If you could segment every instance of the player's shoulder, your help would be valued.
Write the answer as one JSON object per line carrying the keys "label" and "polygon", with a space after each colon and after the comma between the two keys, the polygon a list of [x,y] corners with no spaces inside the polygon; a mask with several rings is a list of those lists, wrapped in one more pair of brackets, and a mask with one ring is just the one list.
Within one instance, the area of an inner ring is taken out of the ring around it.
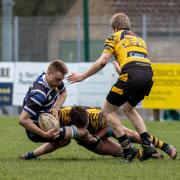
{"label": "player's shoulder", "polygon": [[36,100],[41,102],[42,103],[46,101],[48,97],[48,91],[46,87],[43,83],[39,83],[39,81],[35,81],[33,84],[33,85],[30,89],[29,94],[28,92],[29,96],[30,97]]}
{"label": "player's shoulder", "polygon": [[118,39],[119,39],[119,38],[121,35],[123,31],[118,31],[111,34],[111,35],[107,37],[106,42],[110,42],[115,41]]}
{"label": "player's shoulder", "polygon": [[97,113],[101,111],[101,108],[97,107],[95,107],[91,106],[87,108],[87,111],[90,113]]}
{"label": "player's shoulder", "polygon": [[70,111],[72,108],[72,106],[64,106],[60,108],[60,111]]}
{"label": "player's shoulder", "polygon": [[34,94],[41,94],[46,97],[47,95],[47,89],[45,85],[41,83],[37,82],[36,81],[33,85],[31,92]]}
{"label": "player's shoulder", "polygon": [[45,93],[46,95],[49,91],[53,90],[52,89],[48,84],[45,79],[45,73],[42,73],[35,81],[33,84],[33,89],[36,89],[38,92],[38,90]]}

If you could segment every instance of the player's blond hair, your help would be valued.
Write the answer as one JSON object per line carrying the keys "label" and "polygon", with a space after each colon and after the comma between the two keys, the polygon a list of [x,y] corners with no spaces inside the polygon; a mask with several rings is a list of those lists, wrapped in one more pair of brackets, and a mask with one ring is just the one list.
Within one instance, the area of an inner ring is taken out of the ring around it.
{"label": "player's blond hair", "polygon": [[51,72],[55,71],[59,71],[64,74],[67,74],[68,73],[68,69],[64,62],[62,60],[56,59],[58,60],[53,60],[48,67],[48,71]]}
{"label": "player's blond hair", "polygon": [[113,30],[121,30],[125,29],[129,30],[131,29],[130,22],[130,21],[127,15],[123,13],[118,13],[114,14],[110,20],[110,26],[111,26]]}

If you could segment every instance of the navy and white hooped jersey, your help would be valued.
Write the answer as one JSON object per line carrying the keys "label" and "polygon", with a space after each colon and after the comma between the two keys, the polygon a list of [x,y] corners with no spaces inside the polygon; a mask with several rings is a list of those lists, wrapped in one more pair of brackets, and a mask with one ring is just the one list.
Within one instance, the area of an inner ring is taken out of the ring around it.
{"label": "navy and white hooped jersey", "polygon": [[56,101],[58,97],[58,95],[62,93],[65,89],[64,83],[63,82],[56,88],[52,88],[50,87],[45,79],[45,73],[42,73],[34,82],[32,87],[30,87],[24,99],[23,106],[23,110],[27,111],[31,116],[33,120],[34,121],[36,122],[40,113],[49,111],[50,109]]}

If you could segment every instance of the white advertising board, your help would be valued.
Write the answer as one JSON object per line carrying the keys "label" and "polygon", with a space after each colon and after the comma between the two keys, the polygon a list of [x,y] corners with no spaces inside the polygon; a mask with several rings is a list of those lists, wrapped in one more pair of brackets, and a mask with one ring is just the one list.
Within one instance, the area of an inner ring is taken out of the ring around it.
{"label": "white advertising board", "polygon": [[[26,62],[21,62],[19,63],[15,63],[15,67],[14,84],[13,101],[13,105],[18,106],[22,106],[23,102],[23,100],[28,89],[32,85],[35,80],[42,72],[46,72],[47,68],[49,64],[48,62],[32,62],[34,63]],[[70,105],[77,104],[77,84],[69,84],[65,79],[64,83],[67,88],[68,95],[64,105]],[[76,64],[70,63],[66,65],[69,66],[67,67],[73,71],[71,72],[77,72],[77,68]]]}
{"label": "white advertising board", "polygon": [[[105,68],[96,74],[85,80],[83,82],[71,84],[69,83],[65,80],[64,82],[67,89],[68,96],[64,104],[65,105],[74,105],[97,106],[102,106],[103,103],[113,83],[114,83],[117,78],[117,74],[115,72],[112,64],[108,64]],[[28,89],[32,84],[37,77],[43,72],[45,72],[47,68],[49,63],[47,62],[43,63],[33,62],[35,63],[26,62],[22,62],[20,63],[15,63],[14,87],[13,100],[13,105],[18,106],[22,106],[23,100],[24,97]],[[68,68],[69,70],[69,74],[73,72],[78,72],[80,73],[89,68],[92,63],[67,63]]]}
{"label": "white advertising board", "polygon": [[[90,77],[84,81],[80,83],[78,83],[78,103],[79,105],[92,106],[102,106],[111,87],[117,78],[112,64],[109,64],[96,74]],[[90,67],[91,63],[81,63],[78,67],[78,72],[82,72],[86,70],[86,69]]]}
{"label": "white advertising board", "polygon": [[23,100],[28,89],[32,84],[37,77],[43,72],[46,71],[48,64],[47,62],[17,62],[19,63],[15,63],[14,69],[15,67],[14,84],[13,102],[13,105],[22,106]]}
{"label": "white advertising board", "polygon": [[10,62],[0,62],[0,83],[5,82],[13,82],[14,72],[14,63]]}
{"label": "white advertising board", "polygon": [[[64,81],[63,81],[66,87],[67,91],[67,96],[66,100],[64,104],[64,106],[71,105],[78,105],[77,103],[78,101],[78,97],[77,92],[78,94],[77,87],[77,83],[71,84],[65,79]],[[67,64],[69,71],[69,75],[72,72],[78,72],[77,64],[73,63],[66,63],[66,66]]]}

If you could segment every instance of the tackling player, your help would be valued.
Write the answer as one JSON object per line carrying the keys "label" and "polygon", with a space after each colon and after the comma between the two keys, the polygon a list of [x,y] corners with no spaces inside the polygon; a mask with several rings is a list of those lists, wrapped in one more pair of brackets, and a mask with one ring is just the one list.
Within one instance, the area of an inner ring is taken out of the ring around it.
{"label": "tackling player", "polygon": [[[90,150],[94,151],[99,154],[103,154],[116,156],[116,152],[118,154],[119,149],[121,149],[121,156],[122,154],[122,148],[120,148],[119,144],[116,143],[109,138],[110,137],[115,137],[111,128],[107,126],[106,122],[103,115],[102,114],[101,110],[99,108],[89,107],[84,108],[80,106],[77,106],[73,107],[66,107],[61,109],[60,112],[60,120],[64,119],[64,124],[69,124],[67,119],[71,119],[71,123],[76,125],[78,127],[82,127],[83,124],[88,121],[88,125],[87,128],[92,135],[96,137],[98,141],[95,143],[86,143],[85,141],[79,140],[79,144],[83,145],[84,146]],[[177,155],[177,151],[174,147],[151,135],[149,135],[149,138],[152,143],[156,148],[160,149],[170,156],[171,159],[175,159]],[[140,138],[139,134],[135,131],[133,131],[124,126],[123,127],[123,128],[127,136],[130,138],[131,142],[136,143],[142,144],[141,138]],[[140,160],[144,160],[143,154],[141,154]],[[86,121],[85,119],[85,114],[88,113],[88,117]],[[70,113],[67,113],[69,109]]]}

